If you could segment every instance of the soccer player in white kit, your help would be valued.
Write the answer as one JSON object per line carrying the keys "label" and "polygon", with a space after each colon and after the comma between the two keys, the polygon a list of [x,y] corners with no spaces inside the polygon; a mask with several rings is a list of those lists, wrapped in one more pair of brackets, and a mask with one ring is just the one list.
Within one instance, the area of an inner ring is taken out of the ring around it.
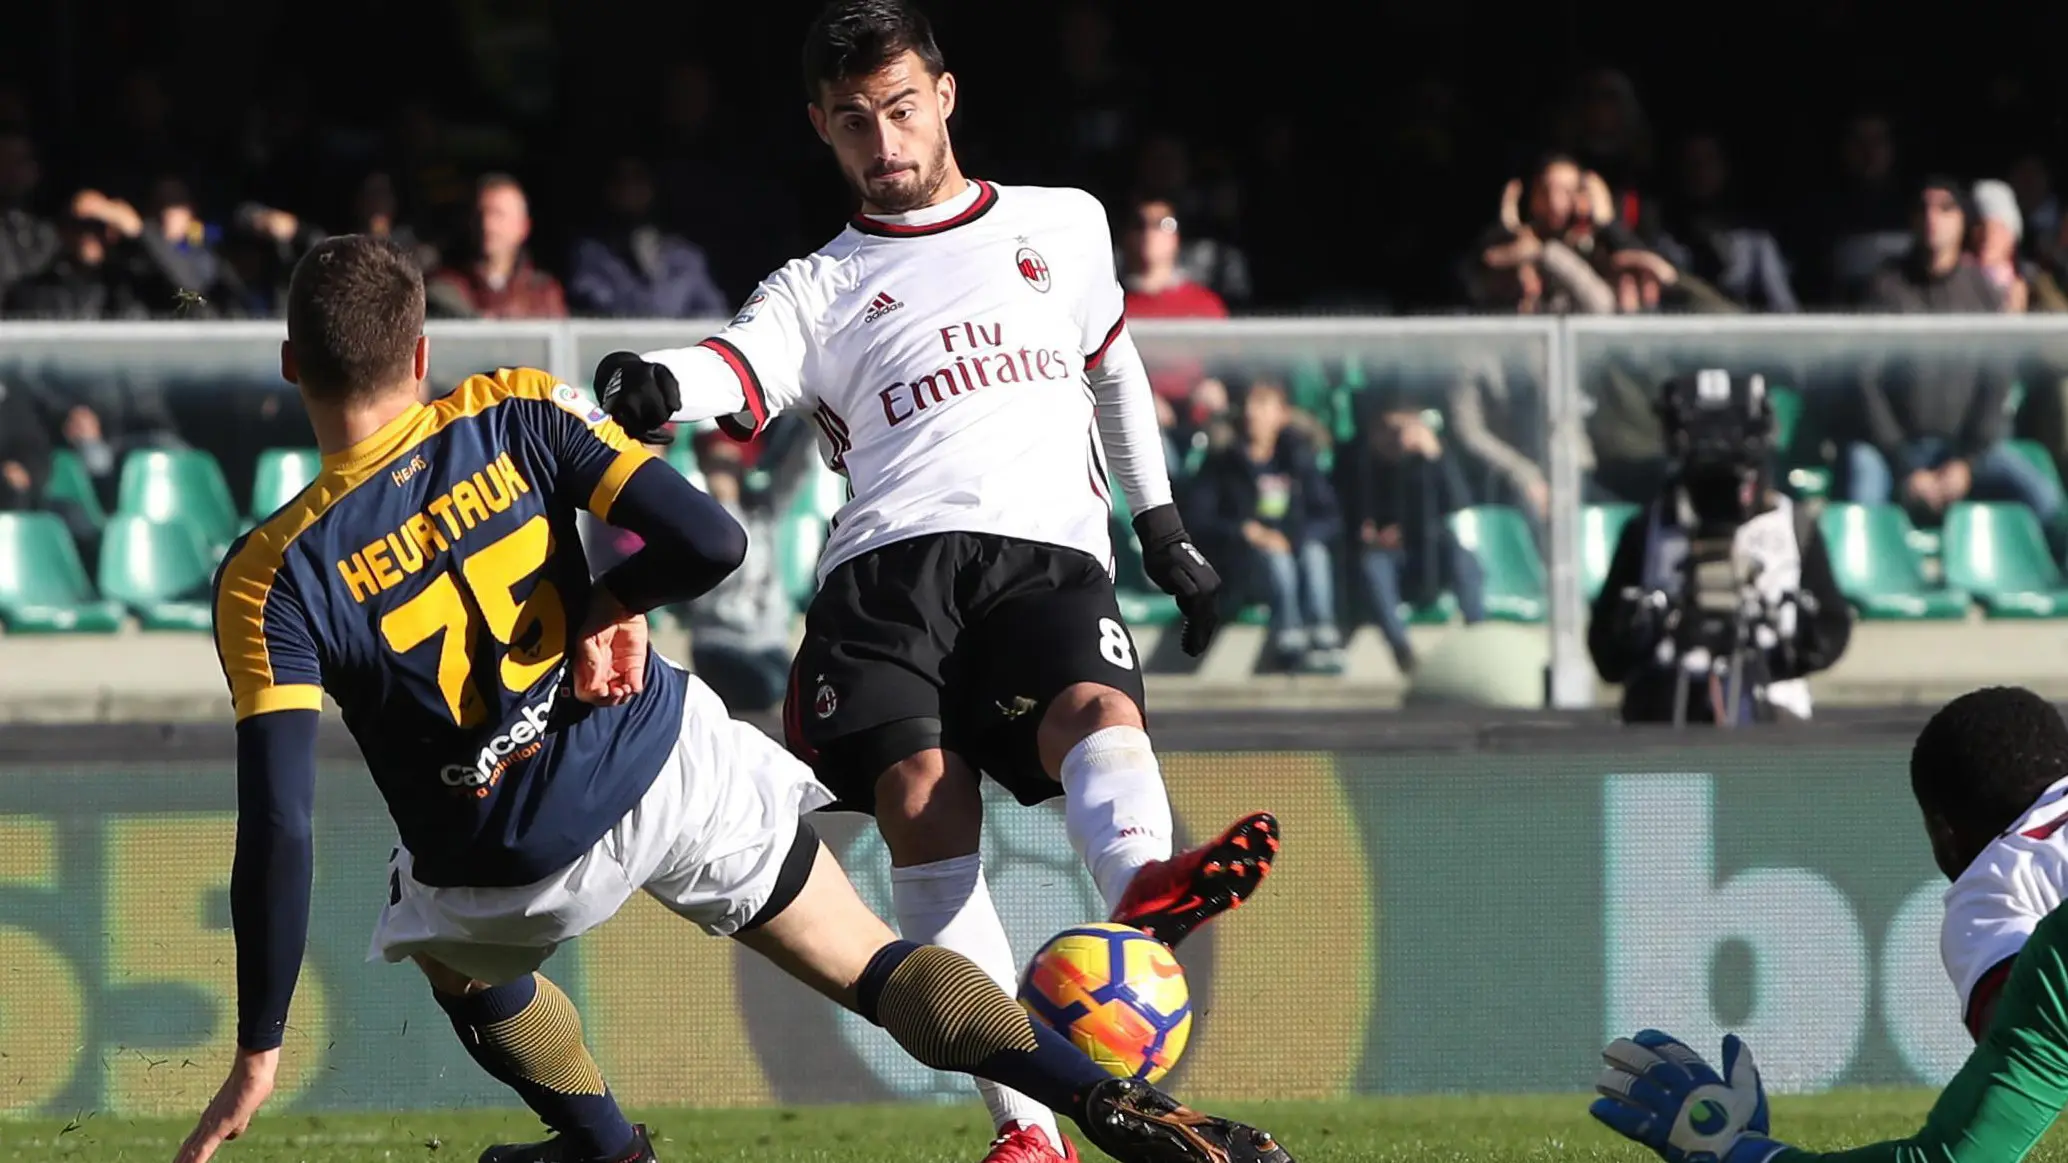
{"label": "soccer player in white kit", "polygon": [[[635,436],[669,422],[716,418],[732,435],[748,439],[779,411],[809,413],[829,465],[847,477],[851,498],[834,518],[784,710],[787,741],[847,808],[874,813],[891,854],[894,905],[902,935],[961,951],[1010,989],[1017,966],[980,868],[981,771],[1029,805],[1063,795],[1067,831],[1116,919],[1173,944],[1253,892],[1279,847],[1275,818],[1255,812],[1203,847],[1172,857],[1173,817],[1144,722],[1141,665],[1113,593],[1107,456],[1130,505],[1149,575],[1180,604],[1186,651],[1201,654],[1212,638],[1220,579],[1188,538],[1174,503],[1145,369],[1125,326],[1105,210],[1082,190],[1000,186],[964,177],[948,140],[958,94],[925,17],[901,0],[836,0],[815,21],[803,52],[810,120],[861,199],[861,212],[828,245],[771,273],[725,329],[695,347],[606,356],[595,374],[602,405]],[[988,1163],[1033,1163],[1076,1156],[1048,1110],[1012,1090],[981,1086],[999,1131]]]}
{"label": "soccer player in white kit", "polygon": [[1946,894],[1940,954],[1959,1001],[1963,1023],[1978,1040],[1986,1030],[2016,958],[2041,921],[2061,904],[2068,881],[2068,726],[2053,705],[2024,687],[1986,687],[1961,696],[1938,711],[1919,735],[1912,752],[1911,779],[1937,865],[1953,881]]}

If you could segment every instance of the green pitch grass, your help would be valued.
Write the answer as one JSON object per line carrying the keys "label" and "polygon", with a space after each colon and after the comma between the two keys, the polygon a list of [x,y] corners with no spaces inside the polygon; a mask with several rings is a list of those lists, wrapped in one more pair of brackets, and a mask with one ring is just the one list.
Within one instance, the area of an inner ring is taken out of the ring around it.
{"label": "green pitch grass", "polygon": [[[1226,1110],[1274,1131],[1300,1163],[1491,1163],[1587,1160],[1641,1161],[1652,1158],[1602,1130],[1584,1114],[1585,1097],[1575,1096],[1388,1098],[1311,1103],[1228,1104]],[[979,1108],[971,1107],[832,1107],[742,1111],[643,1110],[634,1114],[651,1127],[662,1163],[976,1163],[989,1130]],[[533,1139],[539,1128],[521,1112],[463,1112],[263,1117],[252,1133],[217,1156],[226,1163],[470,1163],[489,1142]],[[83,1114],[69,1121],[0,1122],[0,1163],[169,1161],[190,1125],[177,1120],[132,1120]],[[1907,1134],[1918,1126],[1932,1096],[1919,1091],[1852,1091],[1774,1101],[1778,1133],[1807,1148],[1834,1149]],[[2032,1158],[2068,1163],[2068,1134],[2051,1137]]]}

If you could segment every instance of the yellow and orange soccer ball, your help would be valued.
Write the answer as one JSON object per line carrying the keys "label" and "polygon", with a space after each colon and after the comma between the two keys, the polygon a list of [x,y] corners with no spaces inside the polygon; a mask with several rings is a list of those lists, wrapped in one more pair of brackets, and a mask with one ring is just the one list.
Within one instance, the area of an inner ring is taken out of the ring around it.
{"label": "yellow and orange soccer ball", "polygon": [[1168,946],[1131,927],[1109,922],[1072,927],[1049,940],[1031,959],[1020,983],[1019,1000],[1035,1018],[1066,1036],[1093,1061],[1116,1076],[1157,1082],[1175,1065],[1187,1045],[1193,1017],[1189,989],[1182,969]]}

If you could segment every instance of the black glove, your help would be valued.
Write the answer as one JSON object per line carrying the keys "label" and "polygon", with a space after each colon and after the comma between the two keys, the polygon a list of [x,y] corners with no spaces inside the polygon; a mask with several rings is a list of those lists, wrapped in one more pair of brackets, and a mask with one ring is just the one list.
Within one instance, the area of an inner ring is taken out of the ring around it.
{"label": "black glove", "polygon": [[1193,544],[1174,504],[1166,504],[1145,510],[1134,518],[1132,524],[1143,551],[1145,573],[1164,592],[1174,597],[1183,617],[1181,644],[1186,654],[1197,658],[1208,649],[1219,625],[1218,596],[1222,584],[1219,575]]}
{"label": "black glove", "polygon": [[650,441],[681,407],[680,389],[674,374],[663,365],[647,362],[633,352],[619,351],[606,355],[597,366],[594,383],[601,407],[635,440]]}

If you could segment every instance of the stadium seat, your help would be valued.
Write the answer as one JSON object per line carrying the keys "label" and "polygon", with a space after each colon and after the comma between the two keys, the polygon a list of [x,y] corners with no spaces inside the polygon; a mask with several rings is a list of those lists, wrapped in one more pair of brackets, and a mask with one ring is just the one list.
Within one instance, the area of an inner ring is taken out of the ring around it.
{"label": "stadium seat", "polygon": [[99,567],[99,583],[102,594],[134,610],[143,629],[205,631],[212,628],[212,611],[209,600],[215,554],[190,524],[182,522],[155,522],[138,515],[118,512],[104,530]]}
{"label": "stadium seat", "polygon": [[96,600],[67,526],[57,515],[40,512],[0,513],[0,623],[10,633],[106,633],[120,630],[125,615],[119,603]]}
{"label": "stadium seat", "polygon": [[124,457],[118,488],[116,512],[160,523],[177,522],[187,526],[210,553],[220,552],[239,534],[241,521],[220,468],[210,454],[196,450],[139,450]]}
{"label": "stadium seat", "polygon": [[1799,429],[1803,411],[1803,401],[1799,391],[1783,386],[1774,386],[1771,391],[1769,397],[1775,420],[1774,448],[1785,461],[1793,446],[1794,439]]}
{"label": "stadium seat", "polygon": [[321,454],[315,449],[274,448],[262,451],[255,466],[249,518],[253,524],[263,522],[297,496],[314,478],[321,468]]}
{"label": "stadium seat", "polygon": [[1548,611],[1548,590],[1546,570],[1527,520],[1520,511],[1510,506],[1488,505],[1463,509],[1449,515],[1448,524],[1465,548],[1476,556],[1484,574],[1486,615],[1491,620],[1527,623],[1542,622]]}
{"label": "stadium seat", "polygon": [[1585,506],[1581,513],[1581,540],[1579,556],[1579,568],[1583,599],[1590,604],[1600,591],[1607,577],[1619,539],[1625,526],[1639,511],[1639,505],[1619,502]]}
{"label": "stadium seat", "polygon": [[1971,602],[1968,593],[1929,584],[1910,543],[1911,523],[1900,505],[1868,506],[1833,502],[1820,515],[1819,524],[1840,590],[1864,620],[1948,620],[1965,618]]}
{"label": "stadium seat", "polygon": [[2045,618],[2068,615],[2068,580],[2052,557],[2036,517],[2027,507],[2018,504],[1962,502],[1949,507],[1943,530],[1943,560],[1948,585],[1974,594],[1991,618]]}
{"label": "stadium seat", "polygon": [[2007,451],[2022,458],[2036,469],[2059,490],[2062,486],[2062,480],[2058,466],[2050,452],[2038,441],[2027,439],[2012,439],[2005,442]]}
{"label": "stadium seat", "polygon": [[70,450],[60,450],[53,454],[50,474],[45,489],[46,500],[69,502],[78,506],[97,528],[106,523],[107,515],[98,495],[92,479],[80,458]]}

